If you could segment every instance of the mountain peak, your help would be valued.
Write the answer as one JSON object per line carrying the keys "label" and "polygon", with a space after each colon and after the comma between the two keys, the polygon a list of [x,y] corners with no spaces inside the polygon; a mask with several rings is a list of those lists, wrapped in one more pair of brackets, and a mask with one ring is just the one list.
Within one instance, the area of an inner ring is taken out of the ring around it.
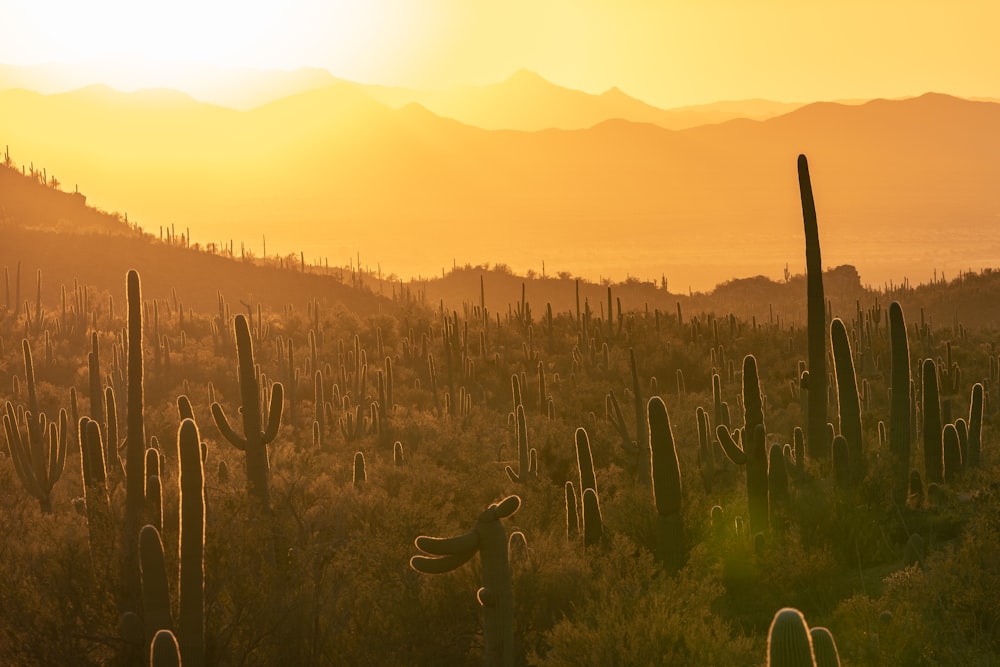
{"label": "mountain peak", "polygon": [[517,70],[509,77],[503,83],[522,85],[552,85],[550,82],[539,74],[526,68],[522,68]]}

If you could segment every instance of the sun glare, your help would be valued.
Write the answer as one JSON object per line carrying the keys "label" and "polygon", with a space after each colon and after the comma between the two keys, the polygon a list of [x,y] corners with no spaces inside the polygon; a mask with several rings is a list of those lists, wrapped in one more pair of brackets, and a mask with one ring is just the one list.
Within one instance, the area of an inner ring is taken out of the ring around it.
{"label": "sun glare", "polygon": [[18,64],[60,62],[87,68],[100,80],[122,89],[164,86],[182,87],[197,77],[197,65],[269,69],[291,69],[311,65],[325,67],[344,77],[369,79],[391,51],[396,51],[407,43],[406,31],[418,29],[417,17],[401,11],[392,0],[347,1],[296,3],[180,0],[170,3],[138,3],[131,0],[101,0],[94,2],[15,3],[5,14],[6,29],[0,24],[0,42],[5,43],[3,61]]}

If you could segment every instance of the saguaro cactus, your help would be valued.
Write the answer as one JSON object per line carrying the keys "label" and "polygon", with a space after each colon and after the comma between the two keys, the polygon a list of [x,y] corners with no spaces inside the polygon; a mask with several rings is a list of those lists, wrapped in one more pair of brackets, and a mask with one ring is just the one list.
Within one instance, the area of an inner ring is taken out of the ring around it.
{"label": "saguaro cactus", "polygon": [[651,474],[654,500],[658,514],[656,526],[656,558],[671,570],[679,569],[683,561],[683,526],[681,514],[681,474],[667,410],[663,400],[654,395],[647,403],[648,427],[648,439],[651,455]]}
{"label": "saguaro cactus", "polygon": [[863,451],[861,411],[852,353],[845,326],[839,318],[835,318],[831,324],[831,336],[838,393],[838,401],[840,417],[840,431],[847,443],[848,453],[849,478],[852,485],[858,484],[863,477]]}
{"label": "saguaro cactus", "polygon": [[204,470],[201,454],[200,434],[193,419],[183,419],[178,431],[179,484],[180,488],[179,503],[180,526],[179,535],[179,605],[180,613],[178,627],[181,654],[185,666],[199,667],[205,663],[205,584],[204,561],[205,527]]}
{"label": "saguaro cactus", "polygon": [[235,317],[235,330],[241,403],[240,411],[243,421],[243,436],[238,435],[229,424],[223,409],[219,403],[213,403],[211,409],[213,417],[223,437],[238,449],[244,452],[246,459],[247,487],[248,494],[257,500],[258,509],[266,513],[270,511],[270,500],[268,478],[269,465],[267,447],[276,437],[280,423],[283,403],[283,387],[278,381],[272,385],[270,405],[266,422],[262,428],[261,402],[257,371],[254,362],[252,343],[248,323],[243,314]]}
{"label": "saguaro cactus", "polygon": [[[52,513],[52,489],[63,471],[66,455],[68,432],[68,417],[65,409],[60,410],[58,423],[47,423],[43,414],[36,423],[35,416],[28,411],[23,413],[24,429],[23,435],[13,404],[6,402],[3,424],[16,474],[26,491],[38,501],[42,512],[48,514]],[[33,427],[33,423],[42,425],[43,429],[38,433]]]}
{"label": "saguaro cactus", "polygon": [[815,667],[815,658],[812,639],[804,617],[797,609],[789,608],[783,608],[777,612],[773,618],[769,631],[767,647],[767,667]]}
{"label": "saguaro cactus", "polygon": [[976,383],[972,389],[968,427],[967,456],[967,467],[974,468],[980,467],[981,461],[982,428],[984,400],[984,386],[980,383]]}
{"label": "saguaro cactus", "polygon": [[150,645],[156,633],[162,629],[172,630],[169,593],[162,542],[158,531],[151,525],[145,525],[140,532],[139,550],[140,556],[141,585],[146,643]]}
{"label": "saguaro cactus", "polygon": [[719,425],[716,432],[726,456],[736,465],[746,465],[746,484],[751,534],[768,530],[768,462],[762,405],[756,361],[752,355],[748,355],[744,358],[743,369],[743,384],[744,426],[742,431],[743,447],[739,446],[733,435],[723,423]]}
{"label": "saguaro cactus", "polygon": [[518,471],[514,471],[511,466],[505,466],[505,471],[509,479],[516,483],[530,482],[537,479],[537,451],[533,448],[529,448],[527,440],[527,430],[525,412],[522,404],[517,404],[516,409],[516,437],[518,456]]}
{"label": "saguaro cactus", "polygon": [[467,562],[478,552],[480,556],[483,585],[476,594],[483,610],[485,664],[489,667],[512,667],[515,663],[513,629],[513,603],[512,580],[508,559],[507,538],[501,519],[511,516],[520,506],[520,498],[515,495],[493,504],[481,513],[472,529],[464,535],[448,538],[421,536],[415,539],[416,548],[428,555],[414,555],[409,562],[414,570],[427,574],[437,574],[452,571]]}
{"label": "saguaro cactus", "polygon": [[922,368],[922,408],[923,426],[922,431],[924,451],[925,476],[927,484],[944,482],[943,445],[941,410],[936,362],[932,359],[925,359]]}
{"label": "saguaro cactus", "polygon": [[825,435],[827,419],[826,408],[827,395],[824,386],[826,375],[826,351],[825,302],[822,275],[822,265],[816,212],[806,155],[799,155],[797,165],[806,244],[807,288],[808,366],[810,380],[806,437],[806,453],[811,458],[826,460],[830,454]]}
{"label": "saguaro cactus", "polygon": [[[126,467],[126,494],[122,554],[125,610],[137,610],[141,597],[139,565],[139,533],[142,526],[145,507],[145,476],[144,387],[142,323],[143,308],[139,276],[135,270],[130,270],[127,275],[127,367],[128,383],[127,396]],[[112,456],[114,443],[108,442],[109,452]]]}
{"label": "saguaro cactus", "polygon": [[895,301],[889,305],[889,320],[891,355],[891,395],[889,437],[889,445],[891,461],[892,497],[896,504],[901,505],[906,502],[908,493],[910,453],[910,393],[911,377],[906,329],[901,306]]}

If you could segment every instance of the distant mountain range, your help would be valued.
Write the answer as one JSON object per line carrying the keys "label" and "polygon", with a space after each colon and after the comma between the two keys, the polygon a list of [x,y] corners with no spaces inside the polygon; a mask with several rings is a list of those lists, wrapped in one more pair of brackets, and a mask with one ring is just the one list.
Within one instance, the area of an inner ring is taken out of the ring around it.
{"label": "distant mountain range", "polygon": [[[609,119],[619,119],[656,124],[669,129],[679,129],[744,117],[761,120],[794,110],[803,104],[759,100],[727,101],[665,110],[634,98],[615,87],[596,95],[559,86],[528,70],[519,70],[502,82],[483,86],[459,86],[444,90],[430,90],[362,84],[339,78],[320,68],[302,68],[292,71],[272,71],[241,68],[206,68],[199,69],[183,87],[196,100],[244,111],[290,96],[345,84],[356,88],[377,101],[396,109],[416,102],[437,114],[485,129],[539,130],[544,129],[584,129]],[[45,65],[22,67],[0,64],[0,89],[22,89],[48,94],[68,92],[97,84],[84,68],[61,65]],[[153,88],[171,88],[171,78],[163,77]]]}
{"label": "distant mountain range", "polygon": [[[360,251],[365,262],[389,267],[403,275],[434,274],[453,261],[502,262],[520,269],[564,269],[587,276],[676,277],[703,289],[729,277],[764,273],[775,276],[790,262],[793,271],[802,266],[801,220],[794,164],[797,153],[806,152],[812,165],[826,264],[856,264],[865,281],[920,279],[934,271],[994,265],[1000,255],[1000,240],[987,233],[1000,219],[1000,104],[929,94],[906,100],[875,100],[862,104],[812,103],[762,121],[746,117],[674,131],[648,120],[604,119],[584,129],[490,130],[439,115],[415,101],[394,109],[405,97],[397,91],[341,82],[284,97],[243,112],[163,89],[124,94],[100,85],[50,96],[22,90],[0,90],[0,144],[9,144],[14,161],[44,166],[58,177],[70,174],[96,205],[125,211],[149,228],[171,223],[191,228],[195,240],[259,242],[266,235],[270,251],[297,252],[342,263]],[[650,115],[665,113],[615,91],[598,96],[558,88],[524,71],[505,82],[467,95],[468,113],[489,111],[486,100],[508,90],[507,108],[538,124],[544,115],[519,109],[519,100],[553,96],[566,102],[536,105],[582,123],[599,118],[596,100]],[[758,113],[775,108],[760,102]]]}

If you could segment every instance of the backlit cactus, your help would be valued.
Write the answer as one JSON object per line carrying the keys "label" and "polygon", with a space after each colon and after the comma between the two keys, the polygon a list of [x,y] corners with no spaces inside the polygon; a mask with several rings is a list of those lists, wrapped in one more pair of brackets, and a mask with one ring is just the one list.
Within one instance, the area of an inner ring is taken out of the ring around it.
{"label": "backlit cactus", "polygon": [[891,355],[891,392],[889,438],[892,500],[898,505],[904,504],[907,500],[910,469],[911,411],[910,399],[911,381],[907,335],[901,306],[895,301],[889,305],[889,320]]}
{"label": "backlit cactus", "polygon": [[276,437],[280,423],[283,403],[283,389],[281,383],[274,383],[271,390],[270,403],[266,421],[262,422],[260,391],[258,383],[258,373],[255,367],[252,343],[248,323],[243,314],[235,317],[235,332],[237,352],[239,384],[242,404],[240,408],[243,424],[243,436],[238,435],[230,425],[222,407],[219,403],[213,403],[211,409],[214,420],[224,438],[246,455],[247,493],[256,499],[259,511],[270,512],[270,495],[268,477],[269,467],[267,447]]}
{"label": "backlit cactus", "polygon": [[451,571],[461,566],[479,552],[483,584],[476,594],[483,611],[484,654],[486,667],[513,667],[516,661],[513,632],[513,594],[506,535],[501,519],[508,517],[516,512],[521,502],[519,496],[509,496],[499,502],[492,504],[480,514],[471,530],[463,535],[450,538],[416,537],[415,546],[427,555],[414,555],[409,562],[413,569],[426,574],[437,574]]}
{"label": "backlit cactus", "polygon": [[837,386],[840,423],[840,431],[846,442],[848,455],[849,481],[851,485],[859,484],[864,475],[863,466],[863,442],[861,410],[852,352],[846,328],[840,318],[835,318],[831,324],[831,337]]}
{"label": "backlit cactus", "polygon": [[806,452],[809,457],[825,462],[830,454],[826,441],[825,432],[827,420],[827,410],[825,380],[826,376],[826,325],[822,267],[816,210],[806,156],[799,154],[797,165],[806,244],[808,355],[809,382],[806,439]]}
{"label": "backlit cactus", "polygon": [[667,409],[661,398],[654,396],[647,402],[648,426],[648,441],[651,459],[651,476],[654,501],[657,511],[655,554],[658,560],[671,570],[678,570],[684,561],[683,523],[681,515],[681,474]]}
{"label": "backlit cactus", "polygon": [[797,609],[789,608],[783,608],[776,613],[772,620],[768,635],[767,650],[767,667],[815,667],[815,659],[812,638],[803,615]]}

